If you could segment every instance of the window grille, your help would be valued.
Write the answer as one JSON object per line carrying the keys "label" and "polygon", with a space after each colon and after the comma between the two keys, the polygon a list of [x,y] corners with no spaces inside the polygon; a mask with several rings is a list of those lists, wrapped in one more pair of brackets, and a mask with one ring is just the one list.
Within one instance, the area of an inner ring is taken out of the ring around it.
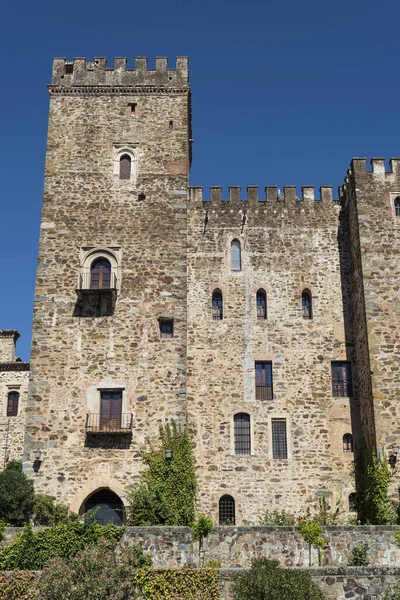
{"label": "window grille", "polygon": [[346,452],[353,452],[353,438],[352,434],[348,433],[347,433],[343,435],[343,451]]}
{"label": "window grille", "polygon": [[256,301],[257,303],[257,319],[262,320],[263,320],[267,318],[267,309],[266,292],[261,289],[257,291]]}
{"label": "window grille", "polygon": [[304,290],[302,293],[302,315],[304,319],[312,319],[312,301],[310,292],[308,290]]}
{"label": "window grille", "polygon": [[102,258],[94,261],[91,266],[91,289],[109,289],[111,281],[111,263],[106,259]]}
{"label": "window grille", "polygon": [[111,524],[118,525],[122,525],[124,520],[124,507],[122,501],[115,493],[108,489],[100,489],[100,490],[91,495],[86,501],[84,507],[85,513],[91,511],[90,519],[101,525],[106,525]]}
{"label": "window grille", "polygon": [[212,295],[212,316],[213,320],[219,320],[223,319],[223,301],[222,292],[219,290],[215,290]]}
{"label": "window grille", "polygon": [[17,416],[18,414],[19,397],[19,393],[17,392],[9,392],[8,394],[7,409],[7,416],[10,417]]}
{"label": "window grille", "polygon": [[353,393],[352,382],[351,370],[351,366],[349,362],[331,362],[332,384],[332,392],[334,397],[352,397]]}
{"label": "window grille", "polygon": [[234,271],[240,271],[241,269],[241,248],[239,240],[233,240],[231,243],[231,270]]}
{"label": "window grille", "polygon": [[239,413],[234,416],[234,444],[235,454],[247,455],[251,454],[251,448],[250,425],[250,416],[245,413]]}
{"label": "window grille", "polygon": [[235,502],[233,497],[229,495],[225,495],[220,498],[219,503],[219,525],[235,525]]}
{"label": "window grille", "polygon": [[351,493],[348,498],[349,508],[349,512],[357,512],[356,503],[356,493]]}
{"label": "window grille", "polygon": [[161,339],[171,339],[173,336],[173,321],[171,320],[160,320],[160,335]]}
{"label": "window grille", "polygon": [[273,399],[272,367],[272,362],[255,362],[256,382],[256,399],[261,400],[269,400]]}
{"label": "window grille", "polygon": [[131,158],[129,155],[125,154],[121,156],[120,161],[120,174],[119,178],[125,180],[129,180],[131,177]]}
{"label": "window grille", "polygon": [[274,459],[287,459],[287,438],[286,423],[286,419],[280,419],[272,419],[271,423],[272,433],[272,453]]}
{"label": "window grille", "polygon": [[400,196],[397,196],[394,202],[395,215],[396,217],[400,217]]}

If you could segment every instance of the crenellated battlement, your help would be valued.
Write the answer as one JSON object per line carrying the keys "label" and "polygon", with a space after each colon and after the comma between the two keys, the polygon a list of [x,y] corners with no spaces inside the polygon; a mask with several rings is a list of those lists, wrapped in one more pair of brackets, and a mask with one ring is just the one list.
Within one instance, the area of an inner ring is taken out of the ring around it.
{"label": "crenellated battlement", "polygon": [[156,90],[171,89],[188,89],[189,83],[188,58],[181,56],[176,58],[175,68],[168,68],[168,57],[155,57],[155,69],[148,69],[147,57],[135,57],[135,69],[127,69],[127,58],[123,57],[114,58],[114,64],[112,68],[107,66],[107,59],[103,57],[95,57],[93,61],[88,61],[84,58],[74,58],[71,62],[63,58],[53,58],[52,82],[49,89],[53,93],[60,89],[65,91],[68,89],[72,92],[80,87],[130,88],[135,87],[155,88]]}
{"label": "crenellated battlement", "polygon": [[390,158],[388,162],[389,164],[389,170],[386,169],[386,158],[371,158],[370,163],[371,169],[367,170],[367,158],[353,158],[350,167],[347,172],[347,177],[354,175],[361,175],[366,174],[382,176],[390,178],[400,177],[400,158]]}
{"label": "crenellated battlement", "polygon": [[337,202],[333,199],[332,186],[321,186],[319,189],[319,198],[316,197],[314,186],[304,186],[301,188],[302,192],[300,198],[297,194],[296,186],[285,186],[282,194],[277,186],[265,186],[263,197],[260,197],[260,191],[258,186],[248,186],[246,198],[241,199],[241,187],[233,186],[229,186],[229,198],[223,199],[222,187],[214,186],[209,188],[209,191],[204,191],[203,187],[197,187],[193,186],[189,188],[189,201],[203,203],[239,204],[244,205],[249,204],[262,205],[264,202],[269,204],[279,202],[293,203],[330,202]]}

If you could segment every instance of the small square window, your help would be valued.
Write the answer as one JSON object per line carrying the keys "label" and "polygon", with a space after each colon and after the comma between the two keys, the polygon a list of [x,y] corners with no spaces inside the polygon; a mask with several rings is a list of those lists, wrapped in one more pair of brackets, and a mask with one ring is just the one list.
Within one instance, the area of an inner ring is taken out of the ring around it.
{"label": "small square window", "polygon": [[173,338],[173,320],[166,320],[164,319],[159,321],[160,327],[160,338],[163,339],[169,339]]}
{"label": "small square window", "polygon": [[135,113],[136,111],[136,109],[137,103],[131,102],[132,103],[128,103],[129,112],[131,113]]}
{"label": "small square window", "polygon": [[72,74],[73,72],[73,63],[66,63],[65,68],[65,73],[68,74]]}

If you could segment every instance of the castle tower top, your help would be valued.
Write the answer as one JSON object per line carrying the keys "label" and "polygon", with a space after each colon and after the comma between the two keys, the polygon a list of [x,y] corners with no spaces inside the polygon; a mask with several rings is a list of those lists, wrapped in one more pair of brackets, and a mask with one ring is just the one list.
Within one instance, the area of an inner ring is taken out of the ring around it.
{"label": "castle tower top", "polygon": [[155,69],[147,69],[147,57],[135,57],[135,69],[127,69],[127,59],[123,57],[114,58],[114,68],[107,67],[107,59],[102,57],[95,57],[91,63],[84,58],[74,58],[71,63],[64,58],[53,58],[52,82],[49,88],[51,93],[69,93],[73,94],[80,91],[84,88],[100,88],[104,87],[110,89],[115,87],[117,92],[124,88],[155,88],[154,91],[177,91],[189,89],[188,57],[176,57],[175,68],[168,68],[168,57],[155,57]]}
{"label": "castle tower top", "polygon": [[11,362],[15,361],[15,350],[16,342],[21,335],[15,330],[0,330],[0,363]]}

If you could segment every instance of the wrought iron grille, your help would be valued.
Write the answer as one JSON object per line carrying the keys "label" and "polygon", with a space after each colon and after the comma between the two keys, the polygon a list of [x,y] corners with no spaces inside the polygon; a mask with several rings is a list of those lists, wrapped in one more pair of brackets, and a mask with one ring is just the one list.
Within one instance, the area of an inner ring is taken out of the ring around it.
{"label": "wrought iron grille", "polygon": [[239,413],[234,416],[234,442],[235,454],[247,455],[251,453],[250,421],[250,416],[245,413]]}
{"label": "wrought iron grille", "polygon": [[287,459],[287,440],[286,423],[286,419],[272,419],[272,443],[273,459]]}
{"label": "wrought iron grille", "polygon": [[220,498],[219,503],[219,525],[235,525],[235,502],[233,497],[229,495],[225,495]]}
{"label": "wrought iron grille", "polygon": [[395,214],[396,217],[400,217],[400,198],[398,195],[395,200],[394,202]]}
{"label": "wrought iron grille", "polygon": [[128,433],[132,431],[133,423],[133,413],[123,413],[117,416],[112,415],[107,419],[104,414],[96,413],[91,413],[86,415],[85,429],[86,433],[98,433],[105,434],[124,433]]}

